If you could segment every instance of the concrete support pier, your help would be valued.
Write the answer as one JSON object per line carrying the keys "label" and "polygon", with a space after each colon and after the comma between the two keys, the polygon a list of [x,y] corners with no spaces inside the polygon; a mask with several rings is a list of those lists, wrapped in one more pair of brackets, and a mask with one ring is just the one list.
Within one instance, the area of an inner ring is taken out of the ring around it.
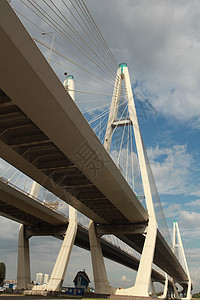
{"label": "concrete support pier", "polygon": [[21,224],[19,229],[18,242],[18,256],[17,275],[17,289],[29,289],[30,287],[31,276],[30,275],[30,264],[29,245],[29,239],[25,237],[25,226],[22,224]]}
{"label": "concrete support pier", "polygon": [[66,234],[64,239],[59,253],[55,264],[53,270],[47,287],[47,291],[60,291],[64,278],[69,261],[77,231],[77,210],[70,206],[69,207],[69,223],[68,227],[66,231]]}
{"label": "concrete support pier", "polygon": [[93,273],[94,277],[95,288],[95,292],[101,294],[112,294],[114,290],[109,284],[107,277],[105,265],[104,261],[100,242],[100,238],[98,237],[97,236],[94,223],[91,219],[89,225],[89,232],[90,248],[92,260]]}

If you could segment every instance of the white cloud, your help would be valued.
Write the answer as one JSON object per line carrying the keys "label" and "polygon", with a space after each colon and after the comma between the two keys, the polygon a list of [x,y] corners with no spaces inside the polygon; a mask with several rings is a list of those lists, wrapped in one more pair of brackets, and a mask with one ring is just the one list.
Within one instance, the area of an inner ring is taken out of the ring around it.
{"label": "white cloud", "polygon": [[198,292],[199,292],[200,273],[200,267],[198,263],[200,260],[200,248],[195,248],[193,249],[188,249],[185,251],[186,257],[188,263],[189,271],[191,276],[192,282],[194,288],[193,293]]}
{"label": "white cloud", "polygon": [[183,227],[192,228],[196,228],[200,227],[200,213],[196,212],[180,211],[179,210],[181,225]]}
{"label": "white cloud", "polygon": [[187,203],[186,205],[191,207],[200,208],[200,199],[198,199]]}
{"label": "white cloud", "polygon": [[200,276],[200,267],[195,266],[194,268],[190,269],[191,279],[192,277],[192,283],[194,287],[194,291],[193,289],[192,293],[196,293],[199,292],[199,288]]}
{"label": "white cloud", "polygon": [[170,205],[166,208],[164,208],[164,213],[167,218],[173,218],[179,216],[181,205],[179,204],[175,204],[177,203]]}
{"label": "white cloud", "polygon": [[16,238],[17,235],[18,237],[19,225],[19,224],[15,222],[11,222],[10,220],[5,218],[1,216],[0,217],[0,225],[1,223],[0,230],[0,236],[7,240],[17,239]]}
{"label": "white cloud", "polygon": [[191,194],[192,195],[199,197],[200,195],[200,188],[196,191],[192,191]]}
{"label": "white cloud", "polygon": [[192,259],[195,263],[197,260],[200,260],[200,248],[195,248],[193,249],[188,249],[184,252],[186,252],[187,259],[191,261]]}
{"label": "white cloud", "polygon": [[192,175],[191,169],[194,162],[193,156],[187,152],[187,148],[186,145],[175,145],[169,148],[161,148],[157,145],[155,148],[151,147],[148,149],[148,153],[153,173],[159,193],[162,194],[176,194],[191,193],[191,173]]}

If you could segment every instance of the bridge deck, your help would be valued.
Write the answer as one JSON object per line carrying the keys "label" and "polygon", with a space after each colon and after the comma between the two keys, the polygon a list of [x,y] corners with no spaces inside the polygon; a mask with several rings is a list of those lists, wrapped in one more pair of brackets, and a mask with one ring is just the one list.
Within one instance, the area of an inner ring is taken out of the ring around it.
{"label": "bridge deck", "polygon": [[[51,191],[59,197],[73,206],[81,212],[98,223],[113,224],[126,224],[145,223],[149,220],[147,213],[110,157],[57,77],[31,38],[6,1],[1,1],[0,14],[1,29],[0,36],[2,44],[0,57],[1,69],[0,120],[0,156]],[[171,276],[180,282],[188,279],[186,274],[163,238],[158,234],[154,261]],[[141,252],[144,235],[122,235],[121,238]]]}
{"label": "bridge deck", "polygon": [[25,225],[40,225],[40,224],[56,226],[57,225],[65,225],[68,220],[65,216],[51,209],[50,209],[41,202],[35,200],[29,197],[20,191],[13,188],[4,182],[0,181],[0,215],[4,216],[17,222],[22,223]]}

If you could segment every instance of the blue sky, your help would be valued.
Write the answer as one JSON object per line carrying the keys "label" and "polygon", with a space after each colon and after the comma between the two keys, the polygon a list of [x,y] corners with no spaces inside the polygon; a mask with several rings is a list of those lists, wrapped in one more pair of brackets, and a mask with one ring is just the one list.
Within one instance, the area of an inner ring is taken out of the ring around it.
{"label": "blue sky", "polygon": [[200,173],[199,166],[199,150],[200,138],[199,129],[193,128],[188,122],[180,121],[174,118],[169,119],[162,115],[155,118],[150,118],[141,122],[142,132],[149,155],[153,171],[163,207],[168,226],[172,228],[172,224],[174,220],[178,221],[189,267],[193,281],[195,290],[198,292],[200,263],[200,211],[200,205],[199,192],[200,188],[199,177]]}
{"label": "blue sky", "polygon": [[[138,1],[134,0],[107,0],[97,1],[87,0],[86,3],[104,37],[119,63],[127,62],[134,91],[141,101],[145,99],[148,103],[143,105],[146,110],[146,114],[140,112],[139,120],[144,141],[148,153],[158,190],[169,228],[172,228],[174,220],[178,221],[194,286],[194,291],[199,291],[200,273],[200,149],[200,41],[199,33],[200,25],[200,9],[199,2],[195,0],[188,1],[184,0],[169,1],[145,0]],[[1,218],[0,234],[1,238],[1,260],[6,260],[8,267],[8,277],[16,276],[10,269],[12,265],[16,266],[17,238],[17,224]],[[32,258],[35,263],[32,270],[33,274],[40,271],[49,273],[53,264],[54,254],[60,248],[55,239],[46,238],[45,250],[40,247],[40,238],[35,238],[31,241],[32,249]],[[130,270],[120,267],[106,260],[106,262],[110,282],[115,286],[128,286],[134,275]],[[75,247],[69,269],[67,284],[76,272],[76,267],[88,269],[88,273],[92,278],[92,273],[89,253]],[[36,262],[37,255],[46,257],[46,264],[43,260],[41,270]],[[76,262],[84,254],[84,264]],[[149,103],[153,109],[149,109]],[[48,55],[48,49],[45,54]]]}

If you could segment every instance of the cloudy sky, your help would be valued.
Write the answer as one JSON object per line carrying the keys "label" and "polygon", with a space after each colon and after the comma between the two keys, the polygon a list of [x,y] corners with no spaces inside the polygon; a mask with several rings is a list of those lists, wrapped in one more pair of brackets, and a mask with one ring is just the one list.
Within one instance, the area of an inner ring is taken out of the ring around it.
{"label": "cloudy sky", "polygon": [[[97,24],[118,62],[127,62],[133,87],[149,104],[146,114],[142,114],[139,120],[143,137],[149,156],[153,172],[169,228],[172,228],[174,220],[178,221],[195,291],[199,291],[200,273],[200,153],[200,102],[199,98],[200,92],[200,8],[199,1],[191,0],[122,0],[103,0],[99,1],[85,0],[87,5]],[[16,270],[17,237],[18,225],[1,217],[0,235],[1,239],[0,260],[7,263],[7,278],[16,278]],[[31,241],[32,276],[37,272],[50,273],[59,247],[59,242],[52,238],[46,238],[45,246],[41,246],[41,239],[33,237]],[[89,253],[75,247],[65,281],[69,285],[75,273],[80,269],[85,269],[92,280],[92,272]],[[135,276],[133,272],[106,260],[109,282],[115,286],[128,286]]]}

